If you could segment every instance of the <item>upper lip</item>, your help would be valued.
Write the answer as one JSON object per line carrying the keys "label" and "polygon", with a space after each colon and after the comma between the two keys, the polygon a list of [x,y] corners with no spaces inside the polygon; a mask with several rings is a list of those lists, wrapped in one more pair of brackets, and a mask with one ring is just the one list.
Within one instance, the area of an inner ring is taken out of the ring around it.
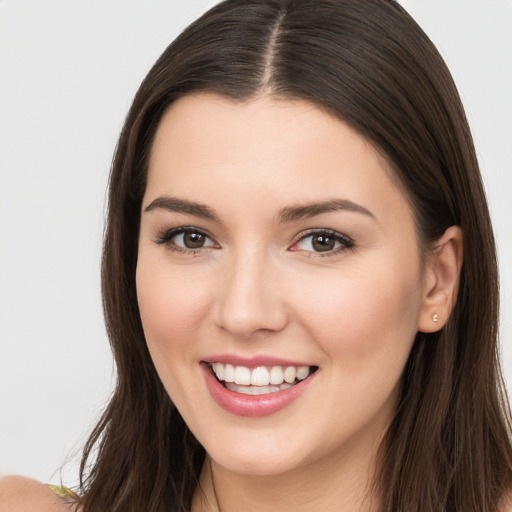
{"label": "upper lip", "polygon": [[256,355],[248,357],[231,354],[216,354],[204,358],[203,361],[207,363],[213,363],[217,362],[226,364],[230,364],[234,366],[242,366],[250,368],[254,368],[262,366],[268,367],[279,366],[287,367],[288,366],[294,366],[298,367],[303,366],[312,366],[311,363],[297,361],[266,355]]}

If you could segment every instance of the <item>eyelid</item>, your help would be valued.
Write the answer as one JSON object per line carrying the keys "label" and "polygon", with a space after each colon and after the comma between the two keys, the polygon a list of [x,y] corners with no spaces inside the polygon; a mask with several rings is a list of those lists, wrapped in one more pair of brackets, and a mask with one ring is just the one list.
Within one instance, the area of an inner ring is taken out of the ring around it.
{"label": "eyelid", "polygon": [[[354,240],[349,236],[331,229],[323,228],[312,228],[299,233],[296,237],[289,250],[294,251],[302,251],[322,257],[333,255],[349,250],[353,250],[355,246]],[[341,243],[341,247],[335,248],[331,250],[322,252],[320,251],[311,251],[303,249],[294,249],[293,247],[309,237],[314,235],[326,235]]]}
{"label": "eyelid", "polygon": [[[334,255],[347,250],[353,249],[355,244],[352,238],[344,234],[331,229],[323,228],[312,228],[301,232],[297,235],[288,250],[293,251],[300,251],[310,253],[307,255],[326,256]],[[153,242],[159,245],[165,245],[171,250],[184,253],[191,253],[195,254],[206,249],[221,248],[218,243],[208,232],[203,229],[192,226],[181,226],[166,230],[157,235]],[[324,235],[334,239],[341,246],[325,251],[318,251],[295,248],[300,242],[315,235]],[[171,242],[174,237],[186,233],[198,233],[205,236],[211,243],[210,245],[193,248],[183,247]]]}
{"label": "eyelid", "polygon": [[[154,242],[159,245],[167,245],[169,249],[179,252],[190,253],[196,253],[202,250],[216,248],[220,247],[217,241],[205,230],[192,226],[179,226],[181,227],[172,228],[164,231],[157,235]],[[195,248],[182,247],[171,242],[172,238],[185,233],[197,233],[203,235],[213,243],[213,246],[211,245]]]}

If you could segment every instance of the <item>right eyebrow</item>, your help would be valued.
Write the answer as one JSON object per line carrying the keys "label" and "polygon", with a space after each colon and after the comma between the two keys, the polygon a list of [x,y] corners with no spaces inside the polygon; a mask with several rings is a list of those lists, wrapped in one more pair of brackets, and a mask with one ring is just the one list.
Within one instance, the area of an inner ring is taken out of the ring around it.
{"label": "right eyebrow", "polygon": [[192,215],[201,218],[218,222],[221,222],[216,212],[206,205],[170,196],[162,196],[153,200],[144,210],[144,212],[149,212],[158,209],[163,209],[168,211]]}
{"label": "right eyebrow", "polygon": [[359,213],[375,219],[375,216],[366,208],[352,201],[344,199],[334,199],[330,200],[294,206],[288,206],[281,210],[278,216],[278,220],[281,222],[287,222],[299,220],[305,218],[309,218],[326,213],[340,211],[346,211]]}

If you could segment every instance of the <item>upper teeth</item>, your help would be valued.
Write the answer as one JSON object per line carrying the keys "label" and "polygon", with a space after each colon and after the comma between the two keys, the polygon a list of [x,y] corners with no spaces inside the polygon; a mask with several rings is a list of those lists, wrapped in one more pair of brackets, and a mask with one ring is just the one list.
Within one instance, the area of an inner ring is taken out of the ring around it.
{"label": "upper teeth", "polygon": [[252,369],[244,366],[235,366],[218,362],[216,362],[211,365],[214,372],[219,380],[230,383],[233,382],[240,385],[249,385],[258,386],[279,385],[285,382],[290,384],[294,383],[296,379],[302,380],[310,375],[310,366],[301,366],[297,367],[293,366],[284,367],[278,366],[269,367],[261,366]]}

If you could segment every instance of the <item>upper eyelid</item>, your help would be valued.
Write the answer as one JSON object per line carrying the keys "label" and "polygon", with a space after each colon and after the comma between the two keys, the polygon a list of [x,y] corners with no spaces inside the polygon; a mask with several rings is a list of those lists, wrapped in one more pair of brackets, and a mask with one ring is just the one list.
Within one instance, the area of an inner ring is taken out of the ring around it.
{"label": "upper eyelid", "polygon": [[345,234],[335,230],[324,228],[312,228],[303,231],[296,235],[294,239],[293,244],[309,236],[316,234],[327,234],[346,241],[354,242],[352,238]]}
{"label": "upper eyelid", "polygon": [[[181,226],[164,230],[157,235],[155,241],[158,243],[164,243],[178,234],[190,232],[196,232],[206,236],[216,244],[220,245],[216,238],[206,230],[193,226]],[[335,230],[327,228],[309,228],[298,233],[293,239],[291,243],[291,246],[310,236],[317,234],[327,234],[347,243],[354,244],[354,240],[350,236]]]}
{"label": "upper eyelid", "polygon": [[316,234],[317,235],[325,234],[333,238],[341,244],[341,247],[331,249],[330,251],[320,252],[308,250],[301,250],[309,257],[321,257],[334,256],[345,251],[355,249],[355,243],[353,238],[349,236],[334,230],[323,228],[314,228],[302,232],[297,235],[295,239],[287,249],[293,252],[297,252],[302,251],[299,249],[294,249],[292,248],[304,240]]}
{"label": "upper eyelid", "polygon": [[211,238],[213,238],[211,234],[207,233],[209,232],[205,230],[204,229],[193,226],[181,226],[174,228],[170,228],[166,230],[162,230],[162,233],[166,235],[173,234],[177,234],[185,232],[197,232],[205,235]]}
{"label": "upper eyelid", "polygon": [[203,229],[192,226],[179,226],[181,227],[172,228],[165,230],[163,230],[157,234],[156,239],[157,243],[163,243],[173,237],[182,233],[192,232],[196,232],[201,234],[207,237],[217,244],[218,244],[217,240],[207,231]]}

